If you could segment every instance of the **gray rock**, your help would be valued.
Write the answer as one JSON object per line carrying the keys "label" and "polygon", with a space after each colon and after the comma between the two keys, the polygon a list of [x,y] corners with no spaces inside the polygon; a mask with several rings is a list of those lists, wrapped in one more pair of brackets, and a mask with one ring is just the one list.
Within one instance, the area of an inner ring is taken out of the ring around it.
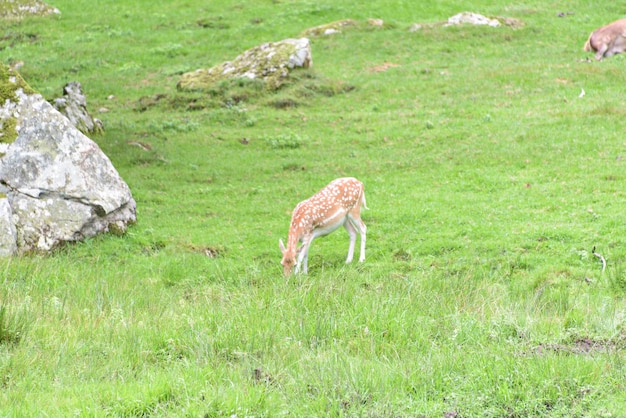
{"label": "gray rock", "polygon": [[39,0],[4,0],[0,2],[0,19],[20,20],[24,17],[34,15],[43,16],[55,14],[60,14],[60,12],[57,8],[50,6]]}
{"label": "gray rock", "polygon": [[129,188],[116,171],[111,162],[95,143],[85,136],[38,94],[25,94],[21,88],[15,92],[17,100],[13,102],[8,100],[0,109],[0,117],[9,115],[16,119],[17,138],[0,150],[5,153],[0,159],[0,183],[3,187],[5,197],[0,199],[0,233],[15,228],[15,243],[7,233],[4,240],[0,242],[0,255],[34,251],[47,251],[66,241],[76,241],[107,231],[123,231],[136,220],[136,205]]}
{"label": "gray rock", "polygon": [[500,21],[497,19],[489,18],[477,13],[469,12],[463,12],[449,18],[446,26],[453,25],[467,24],[478,25],[487,25],[493,27],[497,27],[501,25]]}
{"label": "gray rock", "polygon": [[83,93],[81,84],[78,82],[71,82],[66,84],[63,90],[63,96],[59,98],[54,99],[52,104],[58,111],[69,119],[72,124],[82,132],[86,134],[99,133],[103,132],[103,124],[99,119],[95,119],[91,117],[87,109],[87,100]]}
{"label": "gray rock", "polygon": [[269,89],[278,89],[288,77],[290,72],[296,68],[309,68],[313,64],[309,39],[305,38],[298,39],[287,39],[282,41],[264,44],[248,50],[236,57],[233,61],[229,61],[207,69],[201,69],[188,73],[183,74],[177,85],[178,89],[189,90],[201,90],[209,88],[219,81],[231,78],[239,78],[258,79],[264,81]]}
{"label": "gray rock", "polygon": [[13,254],[17,251],[17,233],[15,225],[13,221],[12,212],[10,205],[6,196],[3,192],[3,197],[0,197],[0,256],[9,256]]}
{"label": "gray rock", "polygon": [[358,25],[357,21],[350,19],[345,19],[336,21],[306,29],[301,34],[302,37],[308,37],[306,38],[314,37],[327,36],[342,33],[343,30],[349,27],[354,27]]}
{"label": "gray rock", "polygon": [[416,23],[409,27],[409,32],[415,32],[421,30],[422,28],[447,27],[467,24],[472,25],[481,25],[493,27],[498,27],[505,26],[515,29],[520,28],[524,26],[524,22],[518,19],[503,17],[488,17],[477,13],[469,12],[462,12],[450,17],[445,21],[428,24],[424,24]]}

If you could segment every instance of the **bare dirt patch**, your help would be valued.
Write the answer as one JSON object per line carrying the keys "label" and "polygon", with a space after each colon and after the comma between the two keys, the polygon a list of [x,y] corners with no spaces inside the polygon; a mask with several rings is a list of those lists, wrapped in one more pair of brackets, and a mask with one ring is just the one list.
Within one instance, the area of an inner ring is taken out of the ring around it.
{"label": "bare dirt patch", "polygon": [[626,336],[621,335],[618,339],[595,339],[586,337],[584,338],[576,338],[564,343],[546,344],[541,344],[535,348],[535,353],[541,355],[549,353],[560,353],[582,355],[591,355],[595,353],[612,352],[626,349]]}

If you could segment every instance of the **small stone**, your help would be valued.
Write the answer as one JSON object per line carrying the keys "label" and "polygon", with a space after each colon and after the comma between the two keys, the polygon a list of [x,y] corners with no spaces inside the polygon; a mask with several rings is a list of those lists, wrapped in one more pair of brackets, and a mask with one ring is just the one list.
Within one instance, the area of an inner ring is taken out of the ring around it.
{"label": "small stone", "polygon": [[493,27],[497,27],[501,25],[500,21],[496,19],[492,19],[476,13],[468,12],[463,12],[449,18],[447,22],[447,26],[454,25],[466,24],[481,25],[487,25]]}
{"label": "small stone", "polygon": [[85,134],[95,133],[99,133],[103,131],[101,123],[99,124],[92,118],[87,109],[87,102],[86,97],[83,93],[81,84],[78,82],[71,82],[66,84],[63,91],[64,95],[61,97],[53,100],[53,105],[58,111],[69,119],[75,127]]}

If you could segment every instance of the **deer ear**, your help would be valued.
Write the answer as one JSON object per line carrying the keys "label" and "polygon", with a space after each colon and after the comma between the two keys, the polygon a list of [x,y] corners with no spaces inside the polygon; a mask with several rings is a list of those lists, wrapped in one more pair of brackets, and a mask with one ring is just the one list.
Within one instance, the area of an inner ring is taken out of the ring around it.
{"label": "deer ear", "polygon": [[279,239],[279,247],[282,253],[283,251],[283,254],[286,250],[286,249],[282,240],[283,239]]}

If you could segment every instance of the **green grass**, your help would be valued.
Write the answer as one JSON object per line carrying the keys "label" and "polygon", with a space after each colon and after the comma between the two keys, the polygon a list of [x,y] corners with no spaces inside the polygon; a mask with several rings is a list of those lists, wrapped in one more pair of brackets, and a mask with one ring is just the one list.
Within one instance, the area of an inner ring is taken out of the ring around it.
{"label": "green grass", "polygon": [[[24,61],[21,73],[28,84],[49,99],[60,96],[65,82],[81,82],[91,111],[105,123],[105,133],[94,138],[130,186],[138,206],[138,221],[124,236],[101,236],[45,255],[0,260],[0,416],[302,416],[427,417],[624,416],[626,264],[624,98],[620,88],[626,80],[623,56],[592,63],[581,49],[591,30],[621,17],[622,10],[611,4],[525,2],[377,1],[316,1],[55,1],[62,15],[5,23],[0,34],[0,60],[7,64]],[[307,276],[282,277],[278,239],[286,239],[293,206],[339,176],[354,176],[364,181],[369,209],[362,214],[368,229],[367,262],[344,265],[349,238],[343,230],[313,243]],[[311,39],[314,67],[273,94],[253,82],[224,83],[203,94],[175,90],[181,73],[218,64],[258,44],[298,36],[304,29],[346,18],[361,22],[336,36]],[[464,10],[522,20],[522,28],[432,27],[409,33],[412,23],[436,23]],[[383,29],[366,25],[371,17],[385,19]],[[593,248],[608,262],[605,272]]]}

